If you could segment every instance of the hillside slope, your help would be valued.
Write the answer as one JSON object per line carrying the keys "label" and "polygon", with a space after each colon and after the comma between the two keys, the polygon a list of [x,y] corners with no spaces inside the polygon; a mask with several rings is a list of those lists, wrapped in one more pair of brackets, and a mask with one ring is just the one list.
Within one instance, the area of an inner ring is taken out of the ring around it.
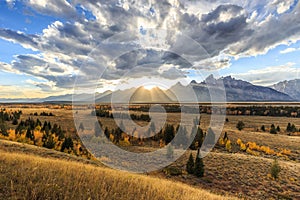
{"label": "hillside slope", "polygon": [[0,199],[111,199],[141,199],[192,199],[228,199],[215,195],[203,190],[194,188],[184,184],[156,178],[152,178],[144,175],[137,175],[97,166],[97,163],[86,161],[62,154],[57,154],[53,151],[21,144],[0,140]]}

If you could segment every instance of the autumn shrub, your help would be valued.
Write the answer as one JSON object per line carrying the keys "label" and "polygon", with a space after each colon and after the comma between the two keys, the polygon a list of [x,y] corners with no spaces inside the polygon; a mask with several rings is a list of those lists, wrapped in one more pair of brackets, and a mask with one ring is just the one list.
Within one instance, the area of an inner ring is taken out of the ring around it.
{"label": "autumn shrub", "polygon": [[232,151],[231,142],[230,140],[227,140],[225,147],[228,152],[231,152]]}
{"label": "autumn shrub", "polygon": [[271,175],[275,180],[279,178],[279,174],[281,170],[281,168],[277,160],[278,159],[275,159],[272,164],[270,171],[271,171]]}

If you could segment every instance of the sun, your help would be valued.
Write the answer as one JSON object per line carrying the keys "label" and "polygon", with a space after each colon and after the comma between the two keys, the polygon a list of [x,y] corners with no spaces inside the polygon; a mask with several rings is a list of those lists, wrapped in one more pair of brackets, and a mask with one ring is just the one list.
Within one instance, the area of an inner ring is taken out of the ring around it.
{"label": "sun", "polygon": [[151,90],[156,87],[158,86],[156,85],[151,85],[153,84],[149,85],[144,85],[143,87],[147,90]]}

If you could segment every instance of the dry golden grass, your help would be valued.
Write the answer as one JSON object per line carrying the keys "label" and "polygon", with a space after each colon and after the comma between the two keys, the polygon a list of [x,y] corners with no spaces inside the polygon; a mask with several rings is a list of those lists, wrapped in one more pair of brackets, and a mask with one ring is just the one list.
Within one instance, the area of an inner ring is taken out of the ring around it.
{"label": "dry golden grass", "polygon": [[[12,151],[3,151],[1,148],[0,153],[0,199],[107,199],[111,200],[116,199],[140,199],[138,200],[149,199],[153,200],[158,199],[188,199],[192,200],[207,199],[230,199],[212,194],[206,191],[189,186],[182,183],[144,176],[145,175],[137,175],[96,166],[73,161],[68,161],[64,159],[45,158],[29,154],[16,153]],[[31,151],[30,146],[27,151]]]}
{"label": "dry golden grass", "polygon": [[[238,196],[247,199],[300,199],[300,164],[295,162],[289,162],[280,160],[279,163],[282,169],[279,175],[279,179],[277,180],[272,179],[269,174],[273,159],[259,157],[237,153],[233,154],[225,153],[218,153],[212,152],[203,159],[205,167],[204,177],[200,179],[191,175],[174,176],[170,178],[175,181],[179,181],[196,187],[200,187],[221,194]],[[194,157],[196,156],[196,151],[188,151],[172,165],[180,169],[185,169],[188,158],[190,153],[193,153]],[[164,172],[158,171],[160,172],[153,172],[151,175],[159,177],[165,177]]]}
{"label": "dry golden grass", "polygon": [[[223,128],[223,134],[226,130],[231,141],[233,149],[237,148],[236,142],[239,138],[245,143],[251,142],[261,146],[265,146],[277,152],[281,152],[283,148],[291,154],[287,158],[283,156],[278,157],[279,163],[283,168],[278,181],[272,180],[268,175],[271,164],[275,156],[262,153],[257,156],[253,156],[248,153],[239,151],[233,154],[229,153],[223,148],[217,148],[204,159],[205,169],[205,176],[201,179],[186,175],[175,177],[168,177],[172,181],[179,181],[199,188],[203,188],[221,194],[229,194],[243,197],[247,199],[264,199],[268,198],[275,199],[300,199],[300,195],[298,191],[300,190],[300,163],[300,137],[294,136],[287,136],[285,130],[288,122],[295,124],[300,129],[300,123],[299,118],[275,117],[247,116],[227,116],[230,122],[226,122]],[[0,155],[4,150],[8,153],[27,153],[29,158],[33,154],[37,154],[47,158],[73,161],[84,163],[100,166],[102,165],[97,162],[78,158],[61,153],[41,148],[30,147],[22,144],[10,143],[3,144],[0,139]],[[24,114],[21,118],[28,118],[30,113],[37,112],[51,112],[57,116],[53,117],[49,117],[37,116],[41,121],[45,120],[57,123],[67,130],[75,130],[72,115],[72,111],[63,109],[55,109],[49,108],[38,107],[34,108],[21,108]],[[209,125],[211,115],[201,114],[201,127],[205,132]],[[173,164],[184,170],[189,153],[188,153]],[[175,125],[179,123],[180,119],[177,113],[170,113],[167,122]],[[280,134],[274,135],[270,134],[268,130],[273,123],[280,126],[281,130]],[[126,147],[126,149],[143,152],[157,149],[147,146],[145,147]],[[114,128],[115,124],[113,119],[101,118],[101,122],[110,128]],[[238,132],[236,125],[239,120],[244,122],[246,126],[244,130]],[[166,178],[165,174],[160,171],[151,175],[161,177],[158,181],[160,183]],[[159,193],[164,194],[161,190],[156,189],[156,186],[147,186],[148,189],[159,191]],[[90,110],[79,111],[83,113],[82,117],[90,115]],[[265,125],[267,131],[263,132],[259,130],[261,125]],[[131,175],[124,174],[121,179],[128,180],[126,177]],[[95,167],[95,171],[102,170],[109,170]],[[157,199],[167,199],[167,195]],[[178,198],[188,199],[183,196],[179,196]],[[114,174],[121,172],[111,171]],[[140,122],[145,126],[146,122]],[[136,176],[139,177],[148,178],[143,176]],[[10,188],[10,184],[6,188]]]}

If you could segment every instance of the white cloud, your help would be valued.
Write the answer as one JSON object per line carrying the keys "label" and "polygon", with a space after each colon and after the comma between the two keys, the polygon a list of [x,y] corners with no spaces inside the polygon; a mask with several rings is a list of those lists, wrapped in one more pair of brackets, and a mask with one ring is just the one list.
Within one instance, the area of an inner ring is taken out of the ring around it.
{"label": "white cloud", "polygon": [[260,69],[254,70],[249,70],[248,72],[239,74],[230,74],[234,77],[248,81],[254,84],[266,86],[270,86],[281,81],[286,80],[299,79],[300,77],[300,68],[296,67],[294,63],[286,63],[288,64],[277,66],[272,66]]}
{"label": "white cloud", "polygon": [[300,49],[294,48],[288,48],[279,52],[282,54],[284,54],[291,53],[297,51],[299,51]]}
{"label": "white cloud", "polygon": [[76,17],[76,11],[74,7],[66,0],[27,0],[25,1],[24,1],[27,5],[31,7],[38,12],[48,15],[54,15],[59,16],[71,18],[69,17]]}

